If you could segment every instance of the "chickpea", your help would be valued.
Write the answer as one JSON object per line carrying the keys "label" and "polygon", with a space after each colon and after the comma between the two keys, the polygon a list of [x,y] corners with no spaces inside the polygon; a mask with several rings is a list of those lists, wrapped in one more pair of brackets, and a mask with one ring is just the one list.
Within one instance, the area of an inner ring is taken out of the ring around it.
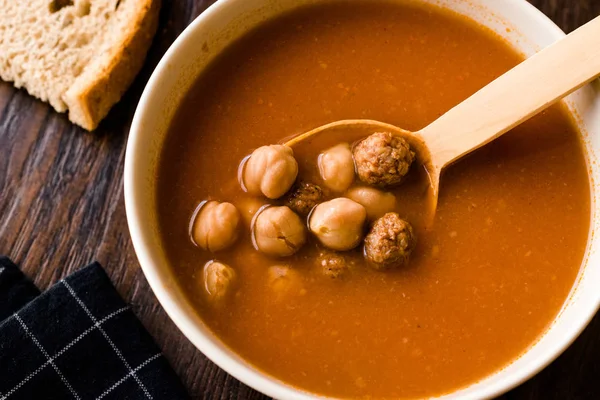
{"label": "chickpea", "polygon": [[326,150],[318,156],[318,165],[321,177],[328,188],[337,192],[343,192],[349,188],[355,179],[355,168],[351,149],[347,143],[342,143]]}
{"label": "chickpea", "polygon": [[242,172],[242,184],[250,194],[257,195],[263,195],[271,199],[276,199],[284,195],[291,187],[296,179],[298,172],[298,165],[293,155],[293,151],[290,147],[282,145],[272,145],[268,146],[263,146],[255,150],[247,161]]}
{"label": "chickpea", "polygon": [[215,252],[223,250],[234,244],[238,237],[240,228],[240,214],[236,207],[231,203],[214,201],[210,201],[202,205],[192,222],[191,236],[195,244],[205,250]]}
{"label": "chickpea", "polygon": [[374,220],[382,216],[386,213],[394,210],[396,205],[396,197],[391,193],[382,191],[369,187],[355,187],[348,191],[346,195],[349,198],[365,207],[367,214],[368,220]]}
{"label": "chickpea", "polygon": [[363,238],[363,229],[366,218],[366,211],[364,207],[352,200],[345,198],[337,198],[327,202],[321,203],[315,208],[310,216],[309,225],[310,230],[314,233],[323,245],[331,249],[341,251],[349,250],[357,246]]}
{"label": "chickpea", "polygon": [[296,214],[287,206],[282,206],[278,207],[267,207],[258,213],[254,219],[252,228],[253,232],[253,242],[258,250],[268,255],[282,257],[291,255],[297,252],[305,243],[307,238],[306,229],[300,217]]}
{"label": "chickpea", "polygon": [[298,295],[305,291],[301,276],[298,272],[287,266],[281,265],[276,265],[268,268],[267,273],[267,281],[268,285],[273,292],[276,300],[282,300],[283,297],[291,295]]}
{"label": "chickpea", "polygon": [[227,296],[230,294],[237,279],[237,275],[234,269],[227,265],[218,261],[212,260],[205,264],[203,272],[204,283],[205,289],[208,295],[209,299],[217,303],[222,301]]}

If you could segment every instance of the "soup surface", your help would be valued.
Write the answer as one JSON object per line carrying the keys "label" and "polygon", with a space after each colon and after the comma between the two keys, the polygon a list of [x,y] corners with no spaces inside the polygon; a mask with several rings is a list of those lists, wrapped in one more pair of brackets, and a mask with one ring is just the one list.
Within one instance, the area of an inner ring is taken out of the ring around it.
{"label": "soup surface", "polygon": [[[344,279],[325,278],[314,259],[321,249],[313,238],[293,257],[275,259],[259,254],[252,246],[248,226],[234,247],[215,255],[197,248],[189,239],[188,224],[198,202],[209,199],[232,202],[248,220],[248,203],[268,201],[253,199],[241,190],[236,177],[239,162],[256,148],[338,119],[367,118],[391,123],[412,131],[421,128],[523,59],[500,38],[465,18],[436,8],[410,3],[347,2],[301,9],[258,28],[235,43],[206,70],[184,100],[168,134],[159,167],[157,212],[164,248],[181,286],[205,322],[226,345],[257,367],[283,381],[312,392],[339,397],[411,398],[443,394],[472,383],[508,364],[533,344],[557,315],[576,279],[585,252],[590,212],[588,176],[580,137],[565,109],[557,105],[449,168],[443,177],[439,206],[433,226],[426,230],[426,213],[422,202],[425,186],[419,166],[414,165],[406,183],[393,191],[397,198],[396,211],[413,225],[419,241],[407,268],[381,273],[365,266],[360,248],[348,254],[355,266]],[[203,265],[214,258],[234,268],[239,279],[235,294],[220,308],[208,301],[202,279]],[[320,137],[294,148],[302,178],[321,184],[315,165],[319,152],[341,141],[352,142],[359,138],[348,132],[348,137]],[[268,267],[285,264],[296,271],[300,284],[283,293],[268,280]]]}

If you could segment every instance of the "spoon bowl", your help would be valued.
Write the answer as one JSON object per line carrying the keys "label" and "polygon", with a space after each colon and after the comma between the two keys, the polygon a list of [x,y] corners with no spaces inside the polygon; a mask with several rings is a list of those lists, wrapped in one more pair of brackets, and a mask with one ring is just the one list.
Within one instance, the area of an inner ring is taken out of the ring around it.
{"label": "spoon bowl", "polygon": [[351,132],[357,132],[362,136],[367,136],[376,132],[388,132],[394,135],[401,137],[407,141],[414,152],[418,163],[422,165],[426,172],[429,180],[429,194],[427,198],[428,205],[427,209],[432,211],[431,214],[434,215],[437,204],[439,185],[439,181],[441,170],[438,170],[432,160],[428,147],[420,132],[412,132],[387,123],[374,120],[364,119],[355,119],[351,120],[341,120],[326,124],[309,131],[293,137],[287,140],[284,144],[291,147],[301,142],[308,140],[316,135],[329,134],[334,134],[340,131],[347,134]]}

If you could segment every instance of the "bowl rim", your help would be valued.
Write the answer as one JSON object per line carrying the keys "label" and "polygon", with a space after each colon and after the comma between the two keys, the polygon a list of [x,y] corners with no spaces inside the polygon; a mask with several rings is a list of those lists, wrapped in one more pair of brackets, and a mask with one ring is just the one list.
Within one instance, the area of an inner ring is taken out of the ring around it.
{"label": "bowl rim", "polygon": [[[162,266],[150,257],[141,223],[143,217],[135,205],[146,200],[143,195],[134,190],[136,175],[136,154],[144,138],[144,121],[148,106],[153,100],[155,90],[163,76],[169,73],[169,65],[181,50],[184,44],[193,39],[200,26],[222,10],[245,0],[219,0],[210,6],[190,23],[171,45],[158,63],[146,85],[137,106],[130,129],[126,150],[124,170],[124,192],[126,215],[134,250],[146,279],[159,302],[170,318],[192,344],[214,363],[233,377],[254,389],[273,398],[306,400],[313,398],[328,398],[296,388],[264,372],[245,361],[226,345],[218,346],[204,333],[199,330],[189,316],[182,309],[162,281],[158,271]],[[467,399],[485,399],[500,395],[514,388],[534,376],[551,363],[571,345],[594,317],[600,306],[600,294],[595,303],[586,308],[590,313],[582,313],[561,342],[556,342],[544,356],[535,358],[532,362],[499,381],[490,383],[460,398]],[[547,35],[557,40],[566,35],[553,21],[526,0],[504,0],[507,5],[519,9],[522,16],[541,24]],[[453,394],[469,387],[467,386],[441,396],[443,398],[452,398]],[[483,381],[499,371],[499,370],[481,379]],[[553,321],[559,319],[558,314]]]}

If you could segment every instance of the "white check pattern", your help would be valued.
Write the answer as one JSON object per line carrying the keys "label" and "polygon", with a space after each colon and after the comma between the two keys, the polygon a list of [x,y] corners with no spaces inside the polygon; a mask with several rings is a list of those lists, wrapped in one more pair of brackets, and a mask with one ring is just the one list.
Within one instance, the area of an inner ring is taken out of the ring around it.
{"label": "white check pattern", "polygon": [[[27,376],[18,384],[5,394],[0,396],[0,400],[6,400],[20,388],[28,382],[46,367],[52,363],[92,331],[98,328],[98,326],[94,325],[83,332],[63,348],[39,367]],[[129,309],[129,307],[123,307],[111,313],[98,322],[98,325],[101,325],[115,316]],[[17,319],[24,328],[24,324],[19,315],[14,313],[13,318]],[[25,331],[30,335],[27,330]]]}
{"label": "white check pattern", "polygon": [[49,364],[52,366],[59,376],[60,378],[67,387],[75,399],[80,400],[80,397],[73,388],[64,375],[57,366],[54,361],[40,343],[36,337],[32,334],[27,326],[18,314],[15,314],[15,318],[20,324],[23,328],[26,333],[33,341],[47,359]]}
{"label": "white check pattern", "polygon": [[119,380],[105,391],[102,394],[95,399],[99,400],[103,398],[114,390],[120,385],[132,376],[138,371],[140,370],[152,361],[159,357],[160,357],[161,354],[155,354],[155,355],[151,357],[134,369],[125,376]]}
{"label": "white check pattern", "polygon": [[76,391],[63,373],[56,364],[55,360],[61,356],[93,331],[98,330],[104,337],[110,346],[128,370],[127,374],[103,391],[96,399],[101,399],[105,397],[130,378],[134,379],[147,398],[152,400],[153,398],[136,373],[161,356],[160,352],[153,355],[134,368],[129,364],[121,352],[116,346],[113,341],[102,327],[103,324],[116,316],[129,309],[128,307],[123,307],[114,311],[100,320],[95,317],[69,284],[63,280],[61,282],[80,306],[90,318],[93,324],[55,354],[51,357],[18,313],[13,314],[13,318],[19,323],[25,333],[34,343],[46,359],[39,367],[30,373],[16,385],[6,393],[0,393],[0,400],[8,400],[34,377],[47,367],[51,366],[68,389],[74,399],[79,400],[83,399]]}
{"label": "white check pattern", "polygon": [[139,378],[124,357],[120,350],[116,346],[105,331],[100,325],[97,320],[83,302],[77,295],[70,285],[65,281],[61,281],[73,297],[86,313],[90,318],[105,338],[111,347],[124,364],[129,371],[129,375],[133,377],[144,393],[148,399],[152,400],[152,397],[147,389],[143,384]]}

